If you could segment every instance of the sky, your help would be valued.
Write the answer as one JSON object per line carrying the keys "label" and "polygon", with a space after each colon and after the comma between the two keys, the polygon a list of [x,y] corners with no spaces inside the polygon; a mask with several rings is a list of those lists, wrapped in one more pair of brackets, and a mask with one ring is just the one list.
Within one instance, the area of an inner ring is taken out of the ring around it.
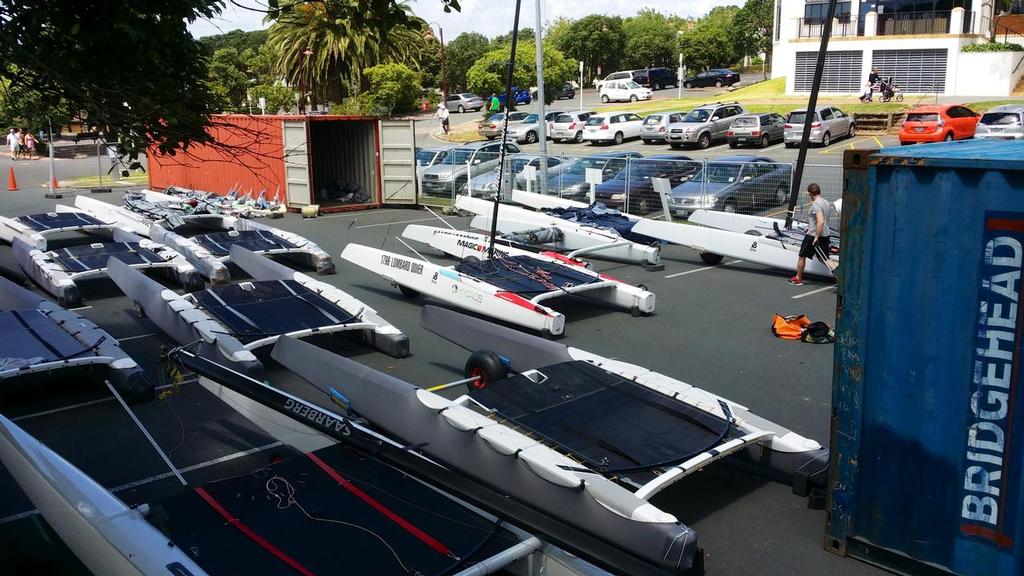
{"label": "sky", "polygon": [[[462,8],[461,13],[444,13],[441,0],[411,0],[410,4],[415,14],[428,21],[438,23],[443,29],[446,42],[467,31],[475,31],[493,37],[509,32],[512,27],[515,3],[511,0],[460,0]],[[636,2],[618,0],[542,0],[542,21],[549,22],[561,17],[577,19],[588,14],[602,14],[628,16],[647,6],[665,14],[676,14],[682,16],[703,16],[714,6],[733,4],[742,5],[742,0],[650,0]],[[235,29],[250,30],[264,28],[263,14],[239,6],[259,8],[266,0],[230,0],[228,6],[218,19],[199,21],[189,27],[193,35],[199,37],[227,32]],[[520,27],[536,28],[536,1],[524,0],[521,7]],[[586,12],[581,12],[580,5],[586,6]]]}

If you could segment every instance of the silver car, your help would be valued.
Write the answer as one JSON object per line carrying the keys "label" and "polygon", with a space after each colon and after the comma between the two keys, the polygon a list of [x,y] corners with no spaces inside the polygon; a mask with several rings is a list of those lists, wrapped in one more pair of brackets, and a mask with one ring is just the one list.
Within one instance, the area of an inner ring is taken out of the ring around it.
{"label": "silver car", "polygon": [[426,168],[443,162],[447,156],[449,152],[454,146],[450,145],[445,147],[423,149],[418,147],[415,152],[415,157],[417,177],[421,179],[423,172]]}
{"label": "silver car", "polygon": [[580,112],[567,112],[560,114],[554,119],[550,125],[550,136],[553,141],[560,142],[571,141],[579,143],[583,141],[583,127],[586,121],[594,112],[588,111],[582,111]]}
{"label": "silver car", "polygon": [[446,106],[449,111],[463,113],[468,110],[479,111],[484,107],[484,100],[479,96],[472,93],[449,94],[446,102]]}
{"label": "silver car", "polygon": [[675,123],[682,122],[687,115],[687,111],[677,111],[675,112],[661,112],[653,113],[645,117],[641,130],[641,138],[644,144],[657,143],[667,143],[668,128],[670,124]]}
{"label": "silver car", "polygon": [[[463,191],[471,177],[494,169],[498,162],[501,144],[497,142],[482,142],[451,147],[443,163],[424,168],[421,183],[422,192],[429,195],[450,197]],[[522,152],[516,144],[508,143],[505,151],[510,154],[517,154]]]}
{"label": "silver car", "polygon": [[736,116],[748,113],[738,102],[726,103],[717,103],[701,105],[690,112],[681,122],[670,124],[668,132],[668,142],[672,148],[681,148],[685,146],[695,146],[701,149],[708,148],[713,142],[726,140],[728,128]]}
{"label": "silver car", "polygon": [[777,113],[763,113],[759,114],[749,114],[740,116],[735,119],[727,132],[727,140],[730,148],[736,148],[741,145],[752,145],[767,148],[772,142],[784,141],[784,131],[785,119]]}
{"label": "silver car", "polygon": [[[509,129],[508,138],[520,143],[524,142],[530,144],[537,142],[539,135],[539,118],[537,114],[530,113],[522,121],[509,125]],[[547,122],[553,121],[561,112],[556,112],[545,113],[545,118]],[[545,125],[546,134],[550,132],[550,124]]]}
{"label": "silver car", "polygon": [[979,139],[995,139],[1018,140],[1024,139],[1024,104],[1009,104],[995,107],[984,113],[976,126],[974,138]]}
{"label": "silver car", "polygon": [[[854,137],[856,128],[853,117],[847,115],[837,108],[829,106],[818,106],[815,111],[812,121],[809,142],[826,146],[839,137]],[[800,145],[807,116],[805,108],[791,112],[784,126],[785,134],[784,140],[786,147],[794,147]]]}
{"label": "silver car", "polygon": [[[505,113],[500,112],[490,116],[478,126],[478,134],[491,140],[501,135],[504,124]],[[509,124],[510,128],[514,123],[521,122],[529,115],[525,112],[511,112],[509,115]]]}
{"label": "silver car", "polygon": [[[530,154],[520,154],[515,156],[511,156],[507,162],[509,168],[504,174],[506,183],[510,181],[510,174],[514,174],[517,189],[525,189],[527,179],[525,173],[526,166],[532,166],[537,170],[536,175],[530,187],[533,192],[538,190],[541,176],[540,169],[541,156]],[[471,179],[468,187],[471,195],[476,196],[495,193],[498,188],[498,167],[487,172],[479,174]],[[566,159],[550,156],[547,159],[547,174],[549,179],[558,177],[576,161],[575,159]]]}

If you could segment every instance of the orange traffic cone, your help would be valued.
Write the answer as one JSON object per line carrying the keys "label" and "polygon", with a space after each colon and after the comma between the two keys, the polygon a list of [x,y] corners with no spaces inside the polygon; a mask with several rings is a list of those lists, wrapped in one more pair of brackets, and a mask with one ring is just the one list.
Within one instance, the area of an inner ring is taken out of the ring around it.
{"label": "orange traffic cone", "polygon": [[14,171],[12,166],[10,167],[8,177],[8,191],[15,191],[19,189],[17,185]]}
{"label": "orange traffic cone", "polygon": [[55,176],[51,176],[51,181],[50,183],[52,188],[55,189],[59,188],[59,184]]}

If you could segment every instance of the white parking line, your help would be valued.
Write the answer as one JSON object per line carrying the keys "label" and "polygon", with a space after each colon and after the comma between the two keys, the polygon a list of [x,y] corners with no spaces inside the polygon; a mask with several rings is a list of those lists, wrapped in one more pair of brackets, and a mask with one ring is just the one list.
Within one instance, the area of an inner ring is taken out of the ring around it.
{"label": "white parking line", "polygon": [[158,335],[155,333],[145,333],[147,334],[136,335],[118,339],[118,342],[123,342],[155,336]]}
{"label": "white parking line", "polygon": [[835,288],[835,285],[828,285],[808,292],[792,296],[792,299],[798,299],[828,290]]}
{"label": "white parking line", "polygon": [[[67,411],[79,408],[102,403],[114,401],[114,397],[105,397],[52,409],[10,418],[14,422]],[[189,384],[198,382],[198,378],[191,378],[180,381],[177,385]],[[175,384],[165,384],[167,385],[156,386],[153,390],[160,391],[175,386]]]}
{"label": "white parking line", "polygon": [[[708,266],[687,271],[668,275],[664,278],[668,279],[686,275],[699,272],[706,270],[717,268],[722,265],[717,265]],[[743,261],[741,260],[733,260],[724,264],[733,264],[738,263]]]}
{"label": "white parking line", "polygon": [[83,306],[75,308],[71,308],[68,310],[73,311],[78,311],[83,310],[90,309],[94,306],[88,305],[87,306]]}
{"label": "white parking line", "polygon": [[[249,450],[237,452],[203,462],[184,468],[178,469],[178,473],[186,473],[251,455],[267,450],[282,446],[282,442],[273,442],[265,445],[256,447]],[[109,492],[116,493],[175,476],[173,472],[168,472],[148,477],[112,488]],[[24,518],[39,514],[38,508],[8,516],[0,519],[0,525],[6,524]]]}

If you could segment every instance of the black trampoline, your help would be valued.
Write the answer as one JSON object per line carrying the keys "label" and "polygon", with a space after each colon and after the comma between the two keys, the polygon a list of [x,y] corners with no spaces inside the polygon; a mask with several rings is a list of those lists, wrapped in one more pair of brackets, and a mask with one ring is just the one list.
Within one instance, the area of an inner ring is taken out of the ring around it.
{"label": "black trampoline", "polygon": [[208,233],[195,236],[192,239],[217,257],[230,256],[231,246],[238,245],[257,253],[275,250],[291,250],[299,248],[295,244],[268,231],[262,230],[244,230],[246,231]]}
{"label": "black trampoline", "polygon": [[564,452],[595,470],[609,473],[645,471],[678,464],[722,442],[731,431],[730,423],[724,419],[606,371],[587,362],[573,361],[544,367],[539,370],[545,377],[539,383],[524,375],[514,375],[471,391],[473,398],[507,419],[560,447]]}
{"label": "black trampoline", "polygon": [[0,311],[0,348],[7,360],[30,360],[29,365],[68,359],[80,356],[94,349],[100,342],[91,342],[83,344],[42,312],[37,310],[18,310],[14,311]]}
{"label": "black trampoline", "polygon": [[52,259],[62,267],[67,273],[77,273],[106,268],[108,259],[115,258],[129,265],[160,263],[166,262],[158,254],[133,242],[110,242],[108,243],[74,246],[54,250]]}
{"label": "black trampoline", "polygon": [[[409,476],[340,444],[305,455],[299,455],[246,475],[215,482],[161,501],[159,517],[165,518],[161,527],[173,542],[210,574],[249,574],[293,576],[297,574],[438,575],[454,573],[516,543],[493,522],[466,509]],[[225,517],[237,519],[230,524]]]}
{"label": "black trampoline", "polygon": [[226,326],[229,332],[241,342],[246,343],[272,336],[306,330],[316,332],[319,327],[350,324],[362,322],[355,314],[343,308],[293,280],[266,280],[216,287],[193,293],[190,297],[201,307]]}
{"label": "black trampoline", "polygon": [[487,260],[465,260],[455,267],[457,271],[496,286],[501,290],[514,293],[527,298],[572,287],[600,282],[600,278],[577,270],[572,267],[523,255]]}
{"label": "black trampoline", "polygon": [[80,212],[58,212],[56,213],[46,213],[22,216],[15,218],[16,221],[37,231],[42,231],[73,227],[92,226],[105,226],[105,223],[87,214]]}

